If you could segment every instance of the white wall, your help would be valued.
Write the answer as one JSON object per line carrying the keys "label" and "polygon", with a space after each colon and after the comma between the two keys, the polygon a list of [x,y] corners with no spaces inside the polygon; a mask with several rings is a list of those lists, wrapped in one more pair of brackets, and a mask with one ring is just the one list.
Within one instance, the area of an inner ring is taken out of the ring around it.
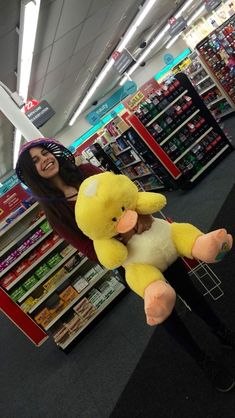
{"label": "white wall", "polygon": [[[148,61],[144,67],[140,67],[132,76],[133,81],[135,81],[138,87],[139,87],[146,82],[151,78],[166,65],[164,62],[163,58],[166,53],[170,53],[175,57],[181,53],[187,48],[187,44],[181,39],[178,39],[172,47],[167,50],[164,48],[160,51],[152,58]],[[65,146],[69,145],[92,127],[87,121],[84,117],[91,111],[95,109],[92,107],[78,117],[75,123],[72,127],[68,127],[58,133],[56,136],[57,139],[62,141]],[[115,90],[116,90],[120,87],[118,86],[113,90],[106,96],[102,99],[101,104],[107,98],[111,96]]]}

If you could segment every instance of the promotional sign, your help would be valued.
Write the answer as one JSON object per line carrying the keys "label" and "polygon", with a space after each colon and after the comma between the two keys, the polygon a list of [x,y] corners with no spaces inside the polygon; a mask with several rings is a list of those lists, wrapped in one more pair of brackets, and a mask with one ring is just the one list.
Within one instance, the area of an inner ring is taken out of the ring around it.
{"label": "promotional sign", "polygon": [[29,120],[38,128],[39,128],[45,124],[55,113],[55,112],[45,99],[40,104],[36,106],[31,110],[30,110],[25,113]]}
{"label": "promotional sign", "polygon": [[16,174],[13,174],[13,175],[9,177],[4,181],[1,183],[0,192],[0,197],[2,196],[13,187],[20,182]]}
{"label": "promotional sign", "polygon": [[22,200],[27,199],[29,196],[26,191],[22,188],[20,184],[18,184],[12,188],[2,196],[0,198],[0,221],[4,219],[12,212],[18,207],[21,205]]}
{"label": "promotional sign", "polygon": [[36,106],[40,104],[40,102],[34,99],[31,99],[27,100],[24,106],[24,111],[25,113],[31,110]]}
{"label": "promotional sign", "polygon": [[208,12],[211,12],[221,4],[221,0],[205,0],[205,5]]}
{"label": "promotional sign", "polygon": [[187,23],[185,19],[182,16],[177,19],[174,17],[170,18],[169,21],[170,26],[169,30],[169,34],[172,38],[179,34],[187,27]]}
{"label": "promotional sign", "polygon": [[102,117],[107,113],[115,106],[119,103],[126,97],[133,93],[137,90],[137,86],[135,82],[129,80],[111,96],[104,102],[100,105],[96,107],[94,111],[90,112],[86,117],[86,118],[91,125],[95,125],[99,123]]}
{"label": "promotional sign", "polygon": [[136,62],[135,60],[129,52],[128,50],[124,49],[121,53],[118,51],[114,51],[113,55],[112,53],[112,58],[115,60],[114,65],[114,66],[120,75],[124,74],[128,69],[128,68]]}
{"label": "promotional sign", "polygon": [[150,80],[141,86],[137,93],[128,98],[128,100],[124,102],[125,107],[131,110],[132,110],[139,105],[138,104],[148,97],[148,95],[155,91],[159,89],[160,87],[159,83],[154,79],[150,79]]}

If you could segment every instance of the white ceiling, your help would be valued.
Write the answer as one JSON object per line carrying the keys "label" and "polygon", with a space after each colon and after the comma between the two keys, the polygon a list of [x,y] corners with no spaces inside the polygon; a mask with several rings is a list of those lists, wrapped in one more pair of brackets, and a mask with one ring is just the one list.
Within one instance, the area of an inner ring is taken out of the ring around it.
{"label": "white ceiling", "polygon": [[[48,123],[41,129],[44,134],[53,136],[65,126],[108,58],[138,12],[143,0],[41,0],[39,20],[28,96],[40,100],[44,99],[48,101],[56,113]],[[19,25],[20,5],[20,0],[0,0],[0,49],[1,53],[0,80],[14,92],[16,88],[16,79],[18,48],[18,36],[15,28]],[[150,41],[154,35],[174,12],[185,1],[177,0],[157,0],[156,4],[139,29],[127,47],[135,55],[140,52],[139,46],[142,40]],[[11,125],[0,112],[0,177],[12,169],[12,154],[13,130]],[[118,83],[119,77],[113,68],[109,74],[88,104],[100,99]],[[200,1],[194,1],[192,7],[197,6]]]}

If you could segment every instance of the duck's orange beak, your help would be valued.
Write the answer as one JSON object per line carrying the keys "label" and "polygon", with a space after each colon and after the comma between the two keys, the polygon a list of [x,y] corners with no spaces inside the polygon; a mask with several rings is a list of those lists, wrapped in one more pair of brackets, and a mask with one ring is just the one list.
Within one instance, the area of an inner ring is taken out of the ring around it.
{"label": "duck's orange beak", "polygon": [[120,233],[125,233],[135,228],[136,224],[137,224],[138,216],[137,212],[136,212],[132,210],[127,210],[120,219],[117,226],[117,232]]}

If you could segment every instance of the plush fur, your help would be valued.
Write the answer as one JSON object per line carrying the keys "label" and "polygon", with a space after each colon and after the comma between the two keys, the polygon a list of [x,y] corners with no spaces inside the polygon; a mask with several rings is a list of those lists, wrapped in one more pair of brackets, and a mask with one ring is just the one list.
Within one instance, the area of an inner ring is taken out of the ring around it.
{"label": "plush fur", "polygon": [[[132,290],[145,299],[145,309],[148,323],[152,325],[163,321],[171,312],[175,303],[175,292],[165,281],[163,273],[179,256],[185,256],[189,258],[197,258],[197,254],[202,252],[213,261],[220,250],[221,243],[227,252],[232,246],[231,238],[225,230],[219,230],[220,236],[215,230],[213,235],[208,237],[191,224],[179,223],[169,223],[162,219],[154,219],[152,227],[141,234],[135,234],[128,242],[126,246],[116,239],[118,232],[118,226],[123,218],[128,215],[128,211],[135,211],[139,214],[152,214],[162,209],[166,203],[165,197],[159,193],[139,192],[136,186],[130,179],[123,175],[116,175],[108,171],[88,178],[81,185],[75,207],[76,222],[83,233],[92,239],[97,256],[102,265],[109,269],[113,269],[123,265],[126,271],[126,279]],[[220,231],[225,231],[222,235]]]}

